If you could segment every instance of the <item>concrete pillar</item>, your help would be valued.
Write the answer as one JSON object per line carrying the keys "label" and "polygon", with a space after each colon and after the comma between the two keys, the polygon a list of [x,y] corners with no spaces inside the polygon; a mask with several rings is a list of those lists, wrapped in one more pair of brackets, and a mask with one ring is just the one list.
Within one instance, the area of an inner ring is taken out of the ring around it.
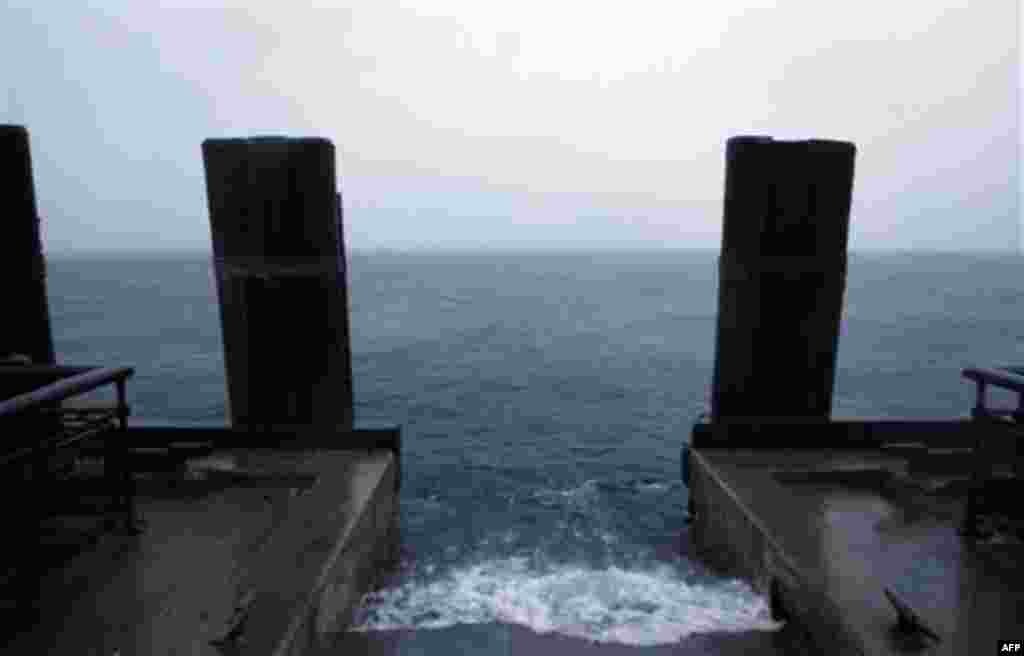
{"label": "concrete pillar", "polygon": [[712,421],[786,417],[827,420],[830,416],[847,261],[847,242],[854,170],[855,145],[845,142],[821,140],[787,142],[765,137],[734,137],[727,142],[723,237],[719,268],[719,303],[715,364],[712,391]]}
{"label": "concrete pillar", "polygon": [[47,300],[45,276],[46,270],[42,247],[36,203],[28,132],[25,127],[13,125],[0,125],[0,204],[2,220],[0,243],[0,270],[2,274],[4,319],[0,323],[0,358],[13,353],[28,355],[36,364],[54,364],[55,356]]}
{"label": "concrete pillar", "polygon": [[335,168],[335,150],[331,141],[314,138],[261,137],[244,139],[209,139],[202,144],[226,364],[231,423],[238,428],[304,431],[308,429],[351,430],[353,418],[353,395],[343,237]]}

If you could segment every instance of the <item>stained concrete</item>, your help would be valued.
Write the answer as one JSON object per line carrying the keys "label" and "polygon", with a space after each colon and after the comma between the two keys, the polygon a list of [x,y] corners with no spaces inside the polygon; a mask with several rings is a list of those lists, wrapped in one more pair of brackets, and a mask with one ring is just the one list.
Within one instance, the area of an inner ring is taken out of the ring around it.
{"label": "stained concrete", "polygon": [[[739,449],[710,448],[691,451],[690,482],[694,513],[693,535],[701,554],[722,567],[743,575],[773,597],[774,608],[800,626],[824,654],[891,654],[914,653],[961,655],[990,653],[997,639],[1021,635],[1024,624],[1024,548],[1016,538],[975,542],[958,535],[964,502],[949,480],[908,467],[908,458],[883,450]],[[887,586],[899,594],[942,639],[938,641],[905,635],[896,630],[897,613],[883,592]]]}
{"label": "stained concrete", "polygon": [[[5,653],[77,655],[146,654],[299,654],[312,644],[321,644],[343,626],[359,597],[372,583],[378,567],[386,565],[392,555],[397,504],[394,455],[388,451],[285,451],[280,450],[222,450],[203,460],[190,462],[187,470],[139,482],[138,511],[146,526],[140,536],[105,535],[70,560],[45,572],[31,589],[22,590],[22,611],[36,598],[36,613],[23,613],[31,622],[16,626],[8,620]],[[210,642],[234,634],[218,648]]]}

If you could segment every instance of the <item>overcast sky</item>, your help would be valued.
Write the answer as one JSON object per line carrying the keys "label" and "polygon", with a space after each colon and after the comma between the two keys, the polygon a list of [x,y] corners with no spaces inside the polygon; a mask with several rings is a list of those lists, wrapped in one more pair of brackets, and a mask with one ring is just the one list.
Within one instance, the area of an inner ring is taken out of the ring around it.
{"label": "overcast sky", "polygon": [[859,146],[850,249],[1008,249],[1021,247],[1019,161],[1020,18],[1016,0],[834,0],[610,2],[488,1],[247,2],[215,9],[186,4],[125,1],[0,0],[0,122],[26,124],[30,131],[46,250],[210,248],[200,143],[206,137],[282,134],[328,137],[337,145],[349,248],[396,247],[660,246],[718,248],[720,244],[724,141],[737,133],[843,139]]}

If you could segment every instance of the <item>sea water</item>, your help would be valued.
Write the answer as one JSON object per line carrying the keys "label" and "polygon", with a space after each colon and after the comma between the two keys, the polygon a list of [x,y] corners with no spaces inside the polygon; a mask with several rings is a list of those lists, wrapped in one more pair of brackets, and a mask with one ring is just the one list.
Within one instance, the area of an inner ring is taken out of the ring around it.
{"label": "sea water", "polygon": [[[686,556],[686,489],[681,485],[679,455],[694,422],[707,407],[714,354],[718,254],[708,251],[567,253],[353,253],[348,268],[357,422],[403,426],[402,553],[399,570],[386,587],[364,600],[354,631],[365,636],[423,635],[473,627],[504,627],[591,644],[654,648],[702,636],[777,631],[765,600],[740,581],[716,577]],[[950,418],[967,416],[974,391],[958,374],[963,366],[1024,362],[1024,324],[1020,320],[1024,266],[1016,255],[852,254],[849,266],[834,402],[834,417]],[[139,423],[220,424],[226,422],[223,354],[213,271],[208,256],[198,253],[50,256],[48,285],[59,360],[74,364],[130,364],[138,370],[129,387],[134,419]]]}

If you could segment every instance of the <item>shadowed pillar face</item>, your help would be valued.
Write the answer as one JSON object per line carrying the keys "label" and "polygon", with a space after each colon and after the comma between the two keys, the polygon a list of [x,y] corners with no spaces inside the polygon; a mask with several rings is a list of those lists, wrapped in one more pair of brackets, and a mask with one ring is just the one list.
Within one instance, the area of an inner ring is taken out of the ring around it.
{"label": "shadowed pillar face", "polygon": [[711,412],[715,420],[751,417],[802,417],[827,419],[830,414],[846,268],[846,256],[855,149],[851,143],[822,140],[793,142],[775,141],[768,137],[736,137],[727,142],[723,238],[720,262],[718,326]]}
{"label": "shadowed pillar face", "polygon": [[3,277],[5,320],[0,321],[0,359],[10,354],[22,354],[36,363],[54,364],[55,356],[46,294],[45,269],[36,203],[28,131],[22,126],[0,125],[0,179],[4,180],[0,188],[0,214],[3,218],[2,233],[0,240],[0,271]]}
{"label": "shadowed pillar face", "polygon": [[218,286],[232,424],[239,427],[350,429],[353,411],[349,327],[343,244],[333,145],[325,139],[260,138],[207,140],[202,144],[213,247],[218,273]]}

